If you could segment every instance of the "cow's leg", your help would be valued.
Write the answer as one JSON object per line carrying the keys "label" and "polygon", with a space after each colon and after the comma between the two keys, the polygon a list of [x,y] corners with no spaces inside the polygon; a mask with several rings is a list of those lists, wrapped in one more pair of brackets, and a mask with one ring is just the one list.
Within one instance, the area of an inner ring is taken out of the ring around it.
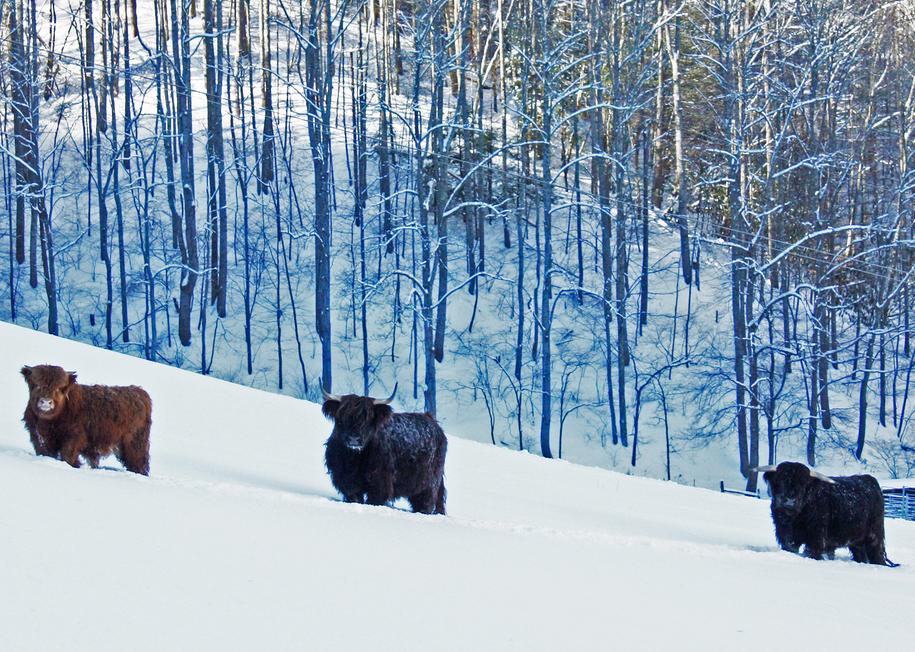
{"label": "cow's leg", "polygon": [[46,443],[44,438],[39,433],[37,427],[33,427],[29,426],[28,428],[32,445],[36,455],[43,456],[55,456],[50,451],[49,447]]}
{"label": "cow's leg", "polygon": [[821,560],[826,549],[825,537],[815,537],[814,539],[805,543],[805,556],[815,560]]}
{"label": "cow's leg", "polygon": [[344,502],[349,503],[353,503],[364,504],[365,500],[365,496],[364,493],[357,493],[354,492],[350,493],[344,494]]}
{"label": "cow's leg", "polygon": [[61,458],[62,444],[59,436],[49,436],[45,441],[46,455],[59,459]]}
{"label": "cow's leg", "polygon": [[79,469],[80,465],[79,457],[88,445],[88,439],[83,433],[71,433],[64,444],[61,450],[61,458],[71,466]]}
{"label": "cow's leg", "polygon": [[371,505],[385,505],[394,498],[393,476],[393,472],[386,468],[382,468],[367,477],[368,485],[366,493],[366,502]]}
{"label": "cow's leg", "polygon": [[816,560],[822,560],[823,556],[823,550],[809,545],[805,547],[805,556],[811,559]]}
{"label": "cow's leg", "polygon": [[389,501],[394,498],[394,487],[390,477],[381,477],[374,480],[369,486],[368,491],[365,492],[365,501],[370,505],[387,505]]}
{"label": "cow's leg", "polygon": [[804,556],[818,561],[823,558],[823,549],[815,546],[805,545],[804,548]]}
{"label": "cow's leg", "polygon": [[866,555],[866,559],[860,560],[873,564],[882,565],[886,565],[886,560],[885,543],[883,538],[874,533],[870,533],[867,538],[864,545]]}
{"label": "cow's leg", "polygon": [[89,464],[91,468],[95,469],[99,468],[101,456],[97,450],[93,449],[84,452],[84,456]]}
{"label": "cow's leg", "polygon": [[58,438],[52,434],[42,435],[36,426],[28,426],[31,442],[36,455],[54,457],[58,457],[60,453],[60,444]]}
{"label": "cow's leg", "polygon": [[117,457],[128,471],[149,476],[149,422],[145,426],[135,433],[131,439],[122,443],[119,447],[116,453]]}
{"label": "cow's leg", "polygon": [[864,545],[860,543],[857,544],[849,545],[849,548],[851,552],[853,561],[860,563],[865,563],[868,561],[868,557],[866,549]]}
{"label": "cow's leg", "polygon": [[51,439],[46,440],[38,436],[33,442],[33,446],[35,450],[36,455],[43,456],[53,457],[55,458],[59,456],[60,452],[60,447],[57,445],[55,440]]}
{"label": "cow's leg", "polygon": [[414,512],[428,514],[432,514],[435,509],[437,491],[430,489],[421,492],[408,497],[408,499]]}
{"label": "cow's leg", "polygon": [[385,505],[389,499],[389,494],[376,488],[370,488],[366,495],[366,501],[368,505],[378,506]]}

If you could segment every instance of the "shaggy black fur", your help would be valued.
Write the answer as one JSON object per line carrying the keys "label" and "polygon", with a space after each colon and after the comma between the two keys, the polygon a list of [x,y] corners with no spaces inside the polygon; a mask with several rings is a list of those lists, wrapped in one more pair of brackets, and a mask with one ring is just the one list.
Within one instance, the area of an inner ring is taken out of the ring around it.
{"label": "shaggy black fur", "polygon": [[831,478],[835,484],[811,476],[808,466],[793,462],[781,462],[774,471],[768,471],[763,475],[772,497],[771,510],[777,541],[783,549],[797,553],[803,544],[805,554],[814,559],[821,559],[824,554],[832,558],[837,548],[848,546],[855,561],[881,565],[894,565],[886,558],[885,545],[883,495],[876,479],[869,475],[861,475]]}
{"label": "shaggy black fur", "polygon": [[394,413],[389,405],[376,405],[372,398],[346,394],[338,400],[326,400],[322,408],[323,414],[334,421],[334,428],[326,444],[325,463],[334,487],[341,493],[346,501],[382,505],[401,497],[408,498],[414,512],[445,514],[446,491],[443,478],[447,442],[444,432],[431,415],[416,413]]}

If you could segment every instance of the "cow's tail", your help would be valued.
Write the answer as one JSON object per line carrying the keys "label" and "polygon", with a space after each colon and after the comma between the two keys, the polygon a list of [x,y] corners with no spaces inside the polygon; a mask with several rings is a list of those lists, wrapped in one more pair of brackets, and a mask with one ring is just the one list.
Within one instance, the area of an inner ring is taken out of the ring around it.
{"label": "cow's tail", "polygon": [[442,478],[439,487],[436,498],[436,505],[435,509],[437,514],[444,515],[446,514],[446,499],[447,493],[444,482],[444,478]]}
{"label": "cow's tail", "polygon": [[885,544],[881,544],[878,550],[878,554],[874,555],[878,561],[878,563],[882,561],[882,564],[890,568],[894,568],[899,566],[899,564],[892,561],[888,556],[885,548]]}

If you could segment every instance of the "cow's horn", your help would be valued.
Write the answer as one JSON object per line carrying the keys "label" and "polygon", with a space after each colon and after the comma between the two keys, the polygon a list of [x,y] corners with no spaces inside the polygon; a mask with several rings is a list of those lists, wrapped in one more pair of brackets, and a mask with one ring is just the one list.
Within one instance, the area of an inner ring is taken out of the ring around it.
{"label": "cow's horn", "polygon": [[826,482],[830,484],[835,484],[835,480],[830,477],[825,475],[818,472],[813,469],[810,469],[810,477]]}
{"label": "cow's horn", "polygon": [[388,398],[384,399],[373,399],[373,405],[386,405],[390,404],[393,400],[396,394],[398,386],[396,382],[394,388],[391,394]]}
{"label": "cow's horn", "polygon": [[749,469],[749,472],[763,473],[771,471],[775,471],[777,469],[777,465],[766,465],[764,466],[754,467]]}
{"label": "cow's horn", "polygon": [[341,402],[341,397],[337,395],[327,392],[323,384],[323,379],[318,379],[321,386],[324,401],[334,401]]}

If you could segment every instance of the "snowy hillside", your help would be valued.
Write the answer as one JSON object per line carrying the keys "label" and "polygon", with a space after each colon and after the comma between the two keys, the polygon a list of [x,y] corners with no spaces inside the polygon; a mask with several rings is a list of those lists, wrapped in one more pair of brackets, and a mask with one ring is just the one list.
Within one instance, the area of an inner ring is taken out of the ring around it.
{"label": "snowy hillside", "polygon": [[[766,502],[572,465],[451,437],[447,469],[449,517],[418,516],[396,509],[340,504],[322,468],[323,442],[330,428],[316,405],[237,386],[1,323],[0,490],[5,498],[0,514],[0,648],[7,650],[426,650],[771,649],[773,636],[797,649],[902,649],[911,641],[909,614],[915,606],[915,524],[888,520],[888,552],[901,569],[863,566],[848,561],[814,562],[775,549]],[[34,457],[19,419],[27,391],[17,371],[23,363],[53,362],[78,371],[83,382],[140,383],[153,396],[152,471],[149,479],[119,471],[113,458],[94,471]]]}

